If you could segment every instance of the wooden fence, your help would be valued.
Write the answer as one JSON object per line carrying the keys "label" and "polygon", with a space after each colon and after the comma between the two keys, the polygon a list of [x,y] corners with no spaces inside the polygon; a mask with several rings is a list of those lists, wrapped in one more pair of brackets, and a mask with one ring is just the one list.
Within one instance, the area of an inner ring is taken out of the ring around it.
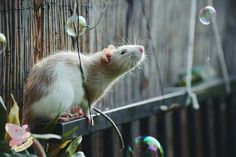
{"label": "wooden fence", "polygon": [[[107,11],[103,17],[99,25],[93,30],[80,37],[80,48],[83,53],[92,53],[100,50],[110,44],[121,45],[126,41],[133,43],[140,43],[145,46],[150,61],[145,62],[143,68],[133,72],[133,76],[127,76],[118,83],[98,106],[100,109],[117,107],[145,99],[155,97],[163,94],[163,88],[172,87],[178,78],[178,74],[186,69],[186,65],[188,38],[189,23],[190,19],[190,1],[186,0],[168,0],[164,1],[156,0],[145,1],[139,0],[110,0]],[[14,94],[18,102],[22,103],[22,91],[24,82],[28,72],[36,61],[58,50],[77,49],[76,44],[77,40],[74,40],[65,33],[65,24],[68,18],[72,15],[74,1],[70,0],[2,0],[0,3],[0,31],[6,35],[8,44],[7,51],[0,55],[0,93],[8,105],[10,91]],[[234,61],[235,33],[233,30],[235,23],[233,6],[235,6],[234,1],[223,1],[217,0],[213,2],[217,12],[217,20],[225,53],[227,66],[230,74],[234,74],[236,70],[236,66]],[[215,40],[212,25],[206,26],[199,23],[198,16],[196,22],[194,54],[194,65],[203,65],[212,67],[218,72],[218,76],[221,76],[218,59]],[[97,21],[104,6],[102,0],[78,0],[80,15],[84,16],[90,25],[94,25]],[[198,1],[197,13],[207,2]]]}

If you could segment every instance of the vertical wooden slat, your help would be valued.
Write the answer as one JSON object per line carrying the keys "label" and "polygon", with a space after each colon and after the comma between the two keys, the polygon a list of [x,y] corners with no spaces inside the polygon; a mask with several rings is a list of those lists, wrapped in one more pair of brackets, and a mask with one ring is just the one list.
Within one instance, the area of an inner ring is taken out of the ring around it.
{"label": "vertical wooden slat", "polygon": [[236,153],[235,148],[236,140],[235,142],[236,136],[235,132],[236,130],[235,122],[236,112],[235,107],[236,101],[235,96],[232,95],[232,97],[230,96],[226,97],[226,103],[227,101],[226,108],[226,114],[227,112],[226,119],[226,151],[228,156],[235,156]]}
{"label": "vertical wooden slat", "polygon": [[201,103],[201,109],[200,107],[201,113],[201,117],[202,131],[201,129],[202,133],[202,139],[203,155],[205,157],[209,157],[210,155],[209,141],[208,132],[208,117],[207,113],[208,109],[207,106],[207,102],[205,101]]}
{"label": "vertical wooden slat", "polygon": [[123,124],[122,127],[122,136],[124,137],[124,141],[125,149],[123,151],[123,156],[126,156],[128,149],[129,146],[132,146],[133,143],[132,142],[133,138],[132,140],[132,128],[131,123],[125,123],[127,124]]}
{"label": "vertical wooden slat", "polygon": [[216,146],[216,156],[219,157],[226,156],[226,143],[225,120],[225,111],[226,105],[224,101],[224,98],[216,98],[213,100],[214,104],[214,109],[215,123],[216,121],[214,128],[215,132]]}
{"label": "vertical wooden slat", "polygon": [[196,112],[192,107],[191,105],[188,109],[187,117],[188,119],[188,137],[189,151],[189,155],[192,157],[197,157],[198,155],[199,150],[197,149],[199,146],[197,142],[197,139],[201,137],[197,136],[197,130],[198,132],[197,125]]}
{"label": "vertical wooden slat", "polygon": [[146,136],[150,134],[150,121],[149,116],[148,118],[144,118],[140,120],[140,133],[142,136]]}
{"label": "vertical wooden slat", "polygon": [[173,144],[175,157],[183,157],[182,153],[182,149],[181,134],[181,119],[180,115],[181,116],[179,111],[175,111],[173,114],[173,138],[174,136],[173,140]]}
{"label": "vertical wooden slat", "polygon": [[165,121],[166,119],[164,115],[161,115],[156,117],[157,119],[157,125],[156,123],[157,130],[156,128],[157,132],[157,138],[162,145],[164,150],[164,155],[167,156],[167,150],[168,152],[167,148],[167,144],[166,129],[166,125]]}
{"label": "vertical wooden slat", "polygon": [[212,107],[212,100],[207,100],[206,103],[205,101],[201,107],[202,115],[202,128],[205,128],[203,129],[202,130],[203,139],[202,137],[203,143],[202,145],[203,147],[203,152],[204,156],[210,157],[214,157],[215,155],[215,145],[214,130],[214,117]]}
{"label": "vertical wooden slat", "polygon": [[85,135],[87,136],[83,136],[82,147],[82,149],[84,153],[86,156],[87,157],[93,157],[93,152],[92,148],[93,140],[92,135]]}
{"label": "vertical wooden slat", "polygon": [[107,129],[103,131],[103,137],[104,145],[105,151],[104,149],[103,156],[106,157],[110,157],[114,156],[114,140],[113,135],[114,131],[113,133],[113,128],[109,128],[111,129]]}

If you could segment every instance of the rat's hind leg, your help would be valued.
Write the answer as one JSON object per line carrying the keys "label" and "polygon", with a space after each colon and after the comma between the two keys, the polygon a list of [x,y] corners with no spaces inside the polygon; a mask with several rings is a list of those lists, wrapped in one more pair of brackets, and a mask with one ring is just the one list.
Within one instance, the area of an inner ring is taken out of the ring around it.
{"label": "rat's hind leg", "polygon": [[94,121],[92,115],[91,117],[91,112],[89,107],[88,106],[88,105],[81,104],[80,107],[80,108],[84,114],[88,121],[88,124],[92,126],[94,125]]}
{"label": "rat's hind leg", "polygon": [[94,126],[94,122],[93,118],[90,113],[90,110],[88,110],[87,114],[84,116],[87,118],[88,122],[89,125]]}

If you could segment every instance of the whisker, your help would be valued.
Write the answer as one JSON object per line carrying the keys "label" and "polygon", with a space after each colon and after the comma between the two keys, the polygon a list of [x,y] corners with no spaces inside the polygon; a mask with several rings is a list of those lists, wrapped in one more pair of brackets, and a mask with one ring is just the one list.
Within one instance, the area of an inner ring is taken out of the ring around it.
{"label": "whisker", "polygon": [[134,36],[134,45],[137,45],[137,39],[135,33]]}
{"label": "whisker", "polygon": [[127,38],[127,41],[120,35],[117,33],[115,34],[121,39],[123,43],[121,44],[126,45],[129,43],[127,42],[128,40]]}
{"label": "whisker", "polygon": [[131,45],[132,41],[131,43],[130,41],[127,37],[127,45]]}
{"label": "whisker", "polygon": [[146,43],[147,39],[140,39],[138,42],[139,45],[143,45],[144,43],[145,41]]}
{"label": "whisker", "polygon": [[151,58],[149,57],[145,57],[144,60],[149,63],[151,63]]}

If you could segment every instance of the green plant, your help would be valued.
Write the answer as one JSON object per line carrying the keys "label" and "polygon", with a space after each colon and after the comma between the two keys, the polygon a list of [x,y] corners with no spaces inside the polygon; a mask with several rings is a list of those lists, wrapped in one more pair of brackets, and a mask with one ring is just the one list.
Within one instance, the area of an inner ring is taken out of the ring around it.
{"label": "green plant", "polygon": [[[49,146],[49,150],[50,151],[46,152],[47,156],[53,156],[78,157],[85,157],[83,153],[84,152],[77,152],[77,149],[82,140],[82,136],[79,136],[72,140],[64,140],[78,129],[78,126],[77,126],[65,133],[61,136],[53,134],[49,134],[48,132],[51,132],[54,128],[56,126],[59,115],[58,115],[45,126],[44,131],[48,133],[44,134],[32,134],[33,137],[39,140],[40,140],[40,142],[44,144],[48,143],[48,140],[53,138],[54,139],[60,140],[61,141],[56,141],[56,144],[52,144]],[[2,97],[0,97],[0,148],[1,156],[6,157],[14,156],[17,157],[33,157],[37,156],[35,154],[31,154],[26,150],[25,150],[21,152],[16,152],[9,147],[9,144],[10,138],[7,133],[6,134],[5,127],[6,123],[11,123],[19,126],[20,125],[19,112],[19,108],[16,101],[15,100],[13,95],[11,93],[11,96],[13,104],[11,107],[10,111],[7,115],[7,109],[3,101]]]}

